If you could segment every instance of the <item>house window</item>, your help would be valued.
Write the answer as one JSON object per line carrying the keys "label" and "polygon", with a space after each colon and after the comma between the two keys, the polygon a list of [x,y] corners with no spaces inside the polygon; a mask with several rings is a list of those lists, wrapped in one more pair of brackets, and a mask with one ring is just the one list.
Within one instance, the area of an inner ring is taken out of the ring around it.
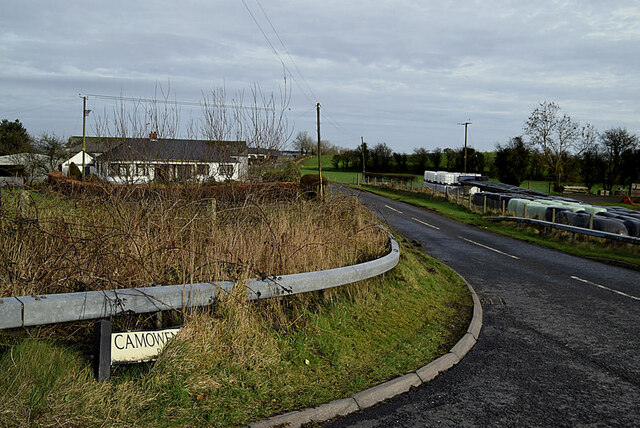
{"label": "house window", "polygon": [[193,165],[175,165],[175,176],[178,181],[184,181],[189,180],[193,178]]}
{"label": "house window", "polygon": [[228,164],[222,164],[218,166],[218,174],[222,176],[227,179],[229,179],[233,176],[234,172],[234,165]]}
{"label": "house window", "polygon": [[129,175],[129,165],[125,164],[110,164],[110,169],[115,176],[118,176],[125,177]]}
{"label": "house window", "polygon": [[143,164],[136,164],[136,175],[140,176],[141,175],[146,176],[147,174],[147,169],[145,165]]}
{"label": "house window", "polygon": [[197,167],[197,173],[195,173],[199,176],[208,176],[209,174],[209,165],[205,164],[198,164]]}

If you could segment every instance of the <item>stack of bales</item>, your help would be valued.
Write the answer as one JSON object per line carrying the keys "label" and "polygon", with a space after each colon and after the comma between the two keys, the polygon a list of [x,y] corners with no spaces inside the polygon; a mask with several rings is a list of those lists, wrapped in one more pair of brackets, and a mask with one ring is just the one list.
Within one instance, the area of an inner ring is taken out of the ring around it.
{"label": "stack of bales", "polygon": [[474,203],[480,205],[484,202],[484,198],[487,197],[487,206],[496,209],[500,209],[502,199],[506,201],[508,211],[513,212],[516,217],[523,217],[555,222],[584,228],[588,228],[592,225],[594,230],[603,231],[616,234],[640,237],[640,213],[635,213],[625,209],[619,210],[609,208],[593,206],[575,201],[563,199],[543,198],[530,199],[519,197],[512,197],[505,195],[484,193],[474,195]]}

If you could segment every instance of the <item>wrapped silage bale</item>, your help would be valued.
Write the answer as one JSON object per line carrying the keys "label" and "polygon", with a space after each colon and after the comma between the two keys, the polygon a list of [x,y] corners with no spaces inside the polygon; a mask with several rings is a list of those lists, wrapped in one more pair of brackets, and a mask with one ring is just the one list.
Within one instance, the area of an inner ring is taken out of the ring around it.
{"label": "wrapped silage bale", "polygon": [[550,222],[554,221],[554,209],[555,211],[555,223],[559,222],[559,213],[563,211],[569,211],[568,208],[559,206],[547,206],[545,211],[545,215],[544,220]]}
{"label": "wrapped silage bale", "polygon": [[589,205],[586,205],[584,210],[588,213],[590,214],[594,214],[595,215],[600,213],[607,212],[607,209],[602,207],[598,207]]}
{"label": "wrapped silage bale", "polygon": [[623,221],[616,219],[608,218],[604,217],[594,216],[593,221],[593,229],[605,232],[628,236],[629,234],[628,229]]}
{"label": "wrapped silage bale", "polygon": [[508,200],[507,210],[512,213],[516,216],[518,216],[518,202],[523,200],[519,198],[512,198]]}
{"label": "wrapped silage bale", "polygon": [[628,216],[618,216],[614,219],[621,220],[627,229],[629,237],[630,236],[636,237],[640,237],[640,219]]}
{"label": "wrapped silage bale", "polygon": [[473,194],[473,197],[472,201],[474,205],[483,205],[484,200],[486,193],[482,192],[478,192]]}
{"label": "wrapped silage bale", "polygon": [[451,185],[455,183],[454,178],[454,174],[452,173],[446,173],[444,176],[444,184]]}
{"label": "wrapped silage bale", "polygon": [[618,214],[607,211],[603,211],[605,212],[600,212],[595,215],[600,216],[606,218],[616,218],[620,215]]}
{"label": "wrapped silage bale", "polygon": [[534,201],[529,202],[531,203],[526,204],[526,216],[533,219],[537,218],[538,219],[544,219],[547,206]]}
{"label": "wrapped silage bale", "polygon": [[523,217],[524,215],[524,206],[532,201],[529,201],[531,200],[520,198],[514,198],[509,201],[508,211],[514,212],[516,217]]}
{"label": "wrapped silage bale", "polygon": [[591,219],[591,215],[586,213],[587,212],[575,212],[576,216],[574,220],[574,226],[584,228],[589,228],[590,223]]}
{"label": "wrapped silage bale", "polygon": [[575,213],[582,212],[586,212],[585,210],[586,206],[582,204],[567,204],[569,205],[565,205]]}
{"label": "wrapped silage bale", "polygon": [[488,207],[493,210],[500,210],[502,209],[501,198],[501,194],[491,193],[488,197]]}

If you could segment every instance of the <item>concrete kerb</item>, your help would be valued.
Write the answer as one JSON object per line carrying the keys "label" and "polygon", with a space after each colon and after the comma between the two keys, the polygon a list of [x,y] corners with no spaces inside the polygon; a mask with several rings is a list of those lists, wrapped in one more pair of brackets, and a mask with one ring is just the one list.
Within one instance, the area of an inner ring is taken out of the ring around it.
{"label": "concrete kerb", "polygon": [[482,326],[482,309],[480,301],[473,288],[462,276],[458,274],[465,282],[472,295],[473,303],[473,316],[466,333],[449,352],[423,367],[415,371],[357,393],[345,399],[337,400],[315,407],[287,413],[247,425],[252,428],[283,427],[297,428],[312,422],[320,423],[334,418],[348,415],[388,400],[411,389],[432,380],[439,374],[451,368],[463,358],[476,343]]}

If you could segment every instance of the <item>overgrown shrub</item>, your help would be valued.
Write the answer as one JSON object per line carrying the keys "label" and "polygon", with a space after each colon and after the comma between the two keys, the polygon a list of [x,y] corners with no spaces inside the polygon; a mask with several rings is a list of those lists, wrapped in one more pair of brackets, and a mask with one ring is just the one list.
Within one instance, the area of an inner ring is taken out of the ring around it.
{"label": "overgrown shrub", "polygon": [[80,170],[77,165],[73,162],[70,163],[68,174],[69,178],[77,180],[79,180],[82,178],[82,174]]}
{"label": "overgrown shrub", "polygon": [[289,161],[285,166],[281,168],[269,169],[265,170],[262,175],[262,181],[267,182],[298,182],[301,177],[301,165],[293,161]]}
{"label": "overgrown shrub", "polygon": [[[318,174],[306,174],[300,178],[300,190],[303,195],[307,198],[311,199],[317,197],[319,189],[318,190],[320,181]],[[322,182],[324,188],[328,185],[328,180],[326,177],[322,177]]]}

